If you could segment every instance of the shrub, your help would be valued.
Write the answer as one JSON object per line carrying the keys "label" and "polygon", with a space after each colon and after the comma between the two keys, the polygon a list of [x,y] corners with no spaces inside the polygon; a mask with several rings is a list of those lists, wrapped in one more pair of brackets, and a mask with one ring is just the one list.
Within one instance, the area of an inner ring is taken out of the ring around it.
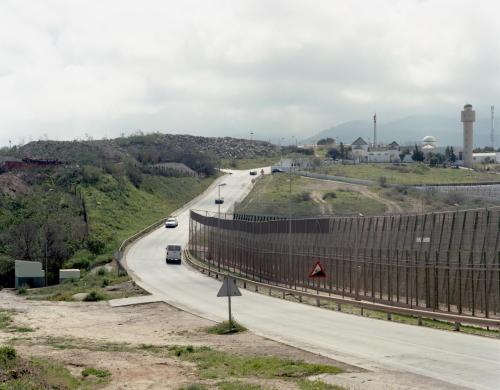
{"label": "shrub", "polygon": [[84,184],[93,185],[97,183],[98,182],[101,175],[101,171],[100,169],[93,166],[84,166],[82,174],[82,180]]}
{"label": "shrub", "polygon": [[301,202],[303,201],[305,202],[311,200],[311,195],[309,192],[305,191],[302,192],[297,194],[294,197],[297,202]]}
{"label": "shrub", "polygon": [[7,346],[4,346],[0,347],[0,366],[2,369],[6,369],[11,367],[15,365],[17,358],[17,353],[15,349],[11,347]]}
{"label": "shrub", "polygon": [[111,373],[107,370],[98,369],[91,367],[87,367],[89,368],[85,368],[82,372],[82,376],[85,377],[92,375],[93,376],[101,378],[107,377],[111,375]]}
{"label": "shrub", "polygon": [[94,255],[98,255],[103,253],[105,249],[106,244],[102,238],[96,236],[92,236],[87,239],[87,246],[90,252],[92,252]]}
{"label": "shrub", "polygon": [[379,185],[384,188],[387,187],[387,177],[383,176],[380,176],[377,180]]}
{"label": "shrub", "polygon": [[324,200],[330,199],[334,199],[337,198],[337,194],[334,192],[328,192],[324,194],[322,198]]}
{"label": "shrub", "polygon": [[458,192],[451,192],[444,195],[444,200],[448,205],[452,205],[459,204],[465,201],[465,196],[462,194]]}
{"label": "shrub", "polygon": [[101,293],[97,291],[93,290],[85,297],[84,301],[90,302],[94,302],[99,301],[106,299],[106,297]]}
{"label": "shrub", "polygon": [[126,172],[127,175],[129,179],[136,188],[139,188],[143,180],[141,170],[133,164],[132,163],[128,163],[125,168]]}
{"label": "shrub", "polygon": [[20,295],[24,295],[28,292],[27,291],[26,287],[22,286],[24,287],[20,287],[17,291],[17,294]]}

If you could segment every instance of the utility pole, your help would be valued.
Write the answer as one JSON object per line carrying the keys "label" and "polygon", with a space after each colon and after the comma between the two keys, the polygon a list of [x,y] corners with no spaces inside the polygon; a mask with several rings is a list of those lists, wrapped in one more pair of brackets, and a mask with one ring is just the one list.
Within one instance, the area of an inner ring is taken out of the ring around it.
{"label": "utility pole", "polygon": [[292,161],[290,158],[289,177],[289,197],[288,202],[289,224],[288,235],[289,257],[289,287],[292,288],[292,277],[293,273],[292,258],[292,208],[291,200],[292,196]]}
{"label": "utility pole", "polygon": [[492,104],[491,109],[491,129],[490,138],[491,146],[493,149],[494,152],[495,150],[495,143],[494,124],[494,107]]}
{"label": "utility pole", "polygon": [[218,264],[218,270],[220,273],[220,264],[221,258],[220,260],[221,244],[221,235],[220,222],[221,214],[220,210],[221,200],[220,190],[221,186],[225,186],[227,184],[223,183],[217,184],[218,188],[218,221],[217,219],[218,225],[218,248],[217,252]]}

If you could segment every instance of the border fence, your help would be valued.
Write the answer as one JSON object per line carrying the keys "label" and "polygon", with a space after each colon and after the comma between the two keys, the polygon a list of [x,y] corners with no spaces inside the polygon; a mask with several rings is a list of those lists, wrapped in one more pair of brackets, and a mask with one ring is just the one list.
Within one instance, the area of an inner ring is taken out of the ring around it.
{"label": "border fence", "polygon": [[[233,218],[233,214],[212,215],[191,211],[189,249],[196,257],[207,262],[209,267],[220,270],[228,269],[250,279],[292,288],[317,288],[322,291],[338,295],[403,307],[425,308],[433,310],[497,319],[500,311],[500,208],[443,212],[363,217],[336,217],[282,220],[254,221]],[[317,284],[308,278],[309,270],[319,259],[328,275]]]}

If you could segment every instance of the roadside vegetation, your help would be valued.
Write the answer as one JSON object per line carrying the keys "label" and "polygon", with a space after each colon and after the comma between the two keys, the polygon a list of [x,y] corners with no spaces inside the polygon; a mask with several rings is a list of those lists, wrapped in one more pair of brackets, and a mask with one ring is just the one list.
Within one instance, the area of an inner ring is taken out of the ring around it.
{"label": "roadside vegetation", "polygon": [[39,300],[64,301],[80,300],[88,302],[95,302],[103,300],[122,298],[146,294],[148,294],[135,284],[128,275],[119,273],[115,265],[108,266],[88,271],[82,270],[82,276],[80,280],[72,281],[69,280],[62,283],[46,287],[27,290],[26,295],[28,299]]}
{"label": "roadside vegetation", "polygon": [[59,363],[45,359],[35,358],[26,359],[18,355],[16,349],[10,346],[0,346],[0,390],[17,389],[91,389],[103,386],[109,382],[109,372],[95,369],[89,370],[88,368],[83,370],[80,378],[73,376],[68,369]]}
{"label": "roadside vegetation", "polygon": [[280,157],[277,154],[276,156],[266,157],[249,158],[239,159],[225,159],[221,160],[221,167],[229,169],[237,169],[242,170],[247,169],[251,169],[275,165],[279,162]]}
{"label": "roadside vegetation", "polygon": [[206,332],[210,334],[216,334],[221,335],[238,333],[243,332],[247,330],[244,326],[233,320],[230,327],[229,321],[224,321],[213,326],[206,328]]}
{"label": "roadside vegetation", "polygon": [[[197,365],[199,378],[203,380],[211,380],[218,387],[206,387],[208,388],[231,389],[265,389],[254,380],[267,379],[283,380],[297,386],[301,389],[307,389],[315,387],[304,387],[304,379],[313,375],[324,374],[338,374],[343,371],[335,366],[307,363],[302,361],[290,360],[272,356],[242,356],[220,351],[207,347],[178,346],[167,348],[170,355]],[[250,379],[249,383],[244,379]]]}

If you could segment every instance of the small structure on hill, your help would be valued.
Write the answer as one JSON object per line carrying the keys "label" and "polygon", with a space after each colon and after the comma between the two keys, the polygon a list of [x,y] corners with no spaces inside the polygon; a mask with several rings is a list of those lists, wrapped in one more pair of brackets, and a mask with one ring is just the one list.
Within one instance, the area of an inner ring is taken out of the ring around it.
{"label": "small structure on hill", "polygon": [[45,273],[42,267],[42,263],[35,261],[15,260],[15,287],[18,288],[25,286],[28,286],[32,288],[37,287],[43,287],[45,284]]}
{"label": "small structure on hill", "polygon": [[80,270],[78,269],[60,269],[59,272],[59,283],[62,283],[66,281],[76,281],[80,279]]}

